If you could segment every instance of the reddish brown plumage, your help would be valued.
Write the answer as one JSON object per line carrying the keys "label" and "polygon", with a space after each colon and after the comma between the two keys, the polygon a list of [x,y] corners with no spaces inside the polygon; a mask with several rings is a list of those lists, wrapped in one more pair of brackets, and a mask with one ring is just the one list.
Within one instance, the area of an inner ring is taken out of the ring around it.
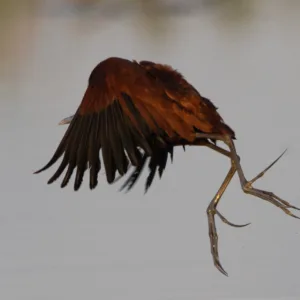
{"label": "reddish brown plumage", "polygon": [[130,189],[134,178],[139,176],[146,162],[145,158],[150,157],[150,174],[147,181],[146,188],[150,187],[157,168],[159,168],[159,174],[162,175],[169,155],[173,156],[173,146],[183,144],[194,144],[196,132],[224,134],[229,135],[234,139],[234,132],[229,126],[225,124],[214,105],[208,99],[201,96],[194,87],[187,82],[182,75],[169,66],[146,61],[139,62],[113,57],[101,62],[95,67],[90,76],[87,89],[80,105],[67,131],[50,162],[37,173],[45,170],[55,163],[60,156],[64,154],[63,161],[54,175],[50,178],[49,183],[57,179],[68,166],[67,171],[61,186],[66,186],[75,168],[77,168],[74,189],[79,189],[86,169],[90,168],[90,188],[94,188],[97,184],[97,177],[101,167],[99,152],[101,148],[108,183],[115,181],[116,170],[122,176],[127,173],[129,161],[136,169],[127,183]]}

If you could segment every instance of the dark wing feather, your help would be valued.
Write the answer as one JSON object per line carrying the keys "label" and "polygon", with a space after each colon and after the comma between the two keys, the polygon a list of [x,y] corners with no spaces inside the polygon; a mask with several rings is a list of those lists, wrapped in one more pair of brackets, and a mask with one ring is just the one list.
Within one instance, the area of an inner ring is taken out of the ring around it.
{"label": "dark wing feather", "polygon": [[157,148],[155,152],[150,159],[148,167],[150,171],[150,172],[147,178],[145,187],[145,191],[146,193],[152,184],[156,174],[157,170],[158,170],[159,178],[161,178],[163,174],[167,164],[168,158],[170,156],[172,162],[173,158],[173,146],[169,146],[165,148]]}
{"label": "dark wing feather", "polygon": [[148,158],[146,154],[144,154],[141,161],[139,165],[135,167],[134,171],[132,173],[122,186],[121,185],[120,191],[121,191],[126,188],[128,193],[128,191],[130,191],[135,184],[139,178],[145,166],[147,159]]}
{"label": "dark wing feather", "polygon": [[[54,182],[63,172],[67,166],[67,171],[62,182],[61,186],[65,187],[68,183],[76,167],[77,168],[74,189],[78,190],[82,182],[85,171],[89,166],[90,170],[90,189],[96,187],[98,182],[97,178],[98,174],[101,169],[101,162],[99,156],[99,151],[101,150],[108,184],[115,181],[116,170],[120,175],[124,175],[127,171],[129,159],[132,165],[139,166],[142,161],[142,155],[141,150],[151,156],[152,151],[150,137],[148,142],[145,136],[149,136],[149,130],[146,124],[140,124],[139,118],[135,119],[143,130],[144,136],[137,130],[123,110],[117,98],[107,108],[98,113],[93,113],[85,115],[76,114],[65,135],[56,152],[47,165],[35,173],[38,173],[52,166],[64,152],[64,157],[59,167],[48,183]],[[130,108],[134,113],[134,104]],[[130,102],[129,98],[125,101]]]}
{"label": "dark wing feather", "polygon": [[[115,179],[117,170],[121,176],[127,173],[129,162],[134,166],[140,166],[143,161],[143,155],[151,156],[156,146],[164,143],[163,139],[156,132],[164,132],[153,121],[150,125],[147,122],[151,117],[148,111],[143,111],[143,116],[137,108],[135,97],[133,82],[131,80],[127,85],[122,83],[123,78],[118,79],[113,71],[104,66],[93,71],[90,77],[89,84],[82,101],[74,117],[56,151],[46,166],[36,172],[37,173],[44,171],[50,167],[64,154],[63,160],[54,174],[48,181],[49,185],[61,176],[65,169],[67,169],[60,187],[65,187],[69,182],[76,168],[76,175],[74,183],[74,190],[78,190],[82,183],[85,171],[90,169],[90,188],[92,189],[96,187],[98,183],[98,175],[101,168],[101,161],[99,155],[101,150],[107,181],[109,183],[113,183]],[[120,86],[111,84],[110,80],[120,80]],[[146,75],[142,72],[138,75],[142,77]],[[131,85],[131,90],[127,88]],[[107,76],[102,75],[106,72]]]}
{"label": "dark wing feather", "polygon": [[[168,157],[173,161],[173,150],[174,150],[173,146],[168,146],[165,148],[161,148],[157,147],[150,158],[149,165],[148,163],[149,173],[146,180],[145,189],[145,194],[152,184],[156,174],[158,167],[159,177],[161,178],[167,165]],[[134,170],[129,177],[122,186],[120,190],[126,189],[127,192],[131,190],[139,178],[146,164],[148,158],[145,154],[141,163],[137,168],[136,166]]]}
{"label": "dark wing feather", "polygon": [[101,168],[101,163],[99,155],[99,153],[101,146],[99,129],[100,123],[100,114],[94,113],[91,117],[93,121],[88,139],[88,162],[90,173],[90,181],[89,183],[90,189],[94,189],[97,186],[98,182],[98,174]]}

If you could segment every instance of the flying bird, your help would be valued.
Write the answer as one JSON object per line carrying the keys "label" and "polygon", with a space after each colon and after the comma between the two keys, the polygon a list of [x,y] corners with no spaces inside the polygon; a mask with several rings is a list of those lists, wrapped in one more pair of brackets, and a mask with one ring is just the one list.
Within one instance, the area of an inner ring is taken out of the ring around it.
{"label": "flying bird", "polygon": [[[97,186],[99,171],[104,168],[106,175],[106,179],[109,184],[116,182],[117,176],[122,177],[128,173],[130,167],[135,168],[122,187],[130,190],[138,180],[147,162],[149,171],[145,186],[146,191],[151,185],[156,174],[162,176],[168,161],[173,159],[174,146],[205,146],[229,158],[231,162],[231,167],[219,189],[207,208],[208,225],[211,251],[214,264],[224,275],[228,275],[220,263],[218,247],[218,237],[215,221],[215,215],[219,216],[223,222],[235,227],[242,227],[250,224],[236,225],[230,222],[218,211],[217,206],[230,181],[237,171],[242,190],[246,193],[262,199],[273,204],[292,217],[298,218],[289,209],[299,209],[270,192],[254,188],[253,183],[264,175],[280,158],[283,154],[255,177],[248,181],[245,176],[234,143],[236,138],[235,133],[231,127],[227,125],[219,113],[217,107],[207,98],[203,96],[184,78],[182,74],[170,66],[149,61],[138,61],[114,57],[110,57],[99,63],[90,74],[88,85],[78,109],[73,116],[63,119],[59,124],[70,124],[50,161],[41,169],[34,173],[39,173],[51,167],[63,155],[62,161],[48,182],[50,184],[59,178],[66,169],[64,176],[61,183],[61,187],[67,186],[75,170],[74,190],[78,190],[82,184],[85,172],[89,171],[89,186],[91,190]],[[217,141],[225,143],[227,150],[217,145]],[[102,156],[100,160],[100,149]]]}

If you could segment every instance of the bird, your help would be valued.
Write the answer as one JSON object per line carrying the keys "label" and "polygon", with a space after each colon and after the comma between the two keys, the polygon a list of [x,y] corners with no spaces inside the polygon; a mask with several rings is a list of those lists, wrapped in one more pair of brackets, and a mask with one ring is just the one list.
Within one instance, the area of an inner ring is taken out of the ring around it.
{"label": "bird", "polygon": [[[87,87],[80,104],[76,111],[73,115],[62,120],[59,124],[69,126],[48,163],[34,173],[38,174],[51,167],[63,156],[62,161],[48,182],[50,184],[57,180],[66,169],[66,171],[61,183],[62,188],[66,187],[76,169],[73,189],[78,192],[82,184],[85,172],[89,171],[89,189],[95,189],[98,185],[98,175],[100,170],[105,170],[107,184],[112,184],[127,174],[132,166],[133,170],[121,188],[130,191],[138,180],[148,162],[148,174],[145,185],[145,193],[150,188],[157,173],[161,179],[169,160],[173,163],[175,147],[198,146],[207,147],[221,154],[230,159],[231,166],[224,180],[206,210],[211,253],[214,265],[222,274],[229,276],[220,262],[218,244],[218,236],[215,220],[216,215],[225,223],[234,227],[245,227],[251,223],[237,225],[227,220],[219,211],[217,207],[224,192],[236,173],[238,175],[242,191],[273,204],[287,214],[295,218],[300,218],[292,213],[290,209],[300,209],[271,192],[259,189],[253,187],[253,183],[260,178],[283,156],[284,152],[261,172],[251,180],[246,179],[235,145],[236,136],[235,132],[224,120],[211,100],[201,95],[195,87],[177,70],[169,65],[145,60],[138,61],[119,57],[108,57],[97,64],[89,75]],[[224,143],[227,148],[219,146],[220,142]]]}

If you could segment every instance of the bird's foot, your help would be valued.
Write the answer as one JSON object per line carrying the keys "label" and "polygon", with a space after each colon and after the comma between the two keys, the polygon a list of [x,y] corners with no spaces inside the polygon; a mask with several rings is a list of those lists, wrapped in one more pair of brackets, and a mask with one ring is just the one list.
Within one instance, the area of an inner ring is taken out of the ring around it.
{"label": "bird's foot", "polygon": [[300,210],[300,208],[297,207],[292,205],[288,202],[282,199],[273,193],[268,191],[257,189],[252,186],[252,184],[258,180],[259,178],[263,177],[266,172],[285,154],[286,150],[279,156],[279,157],[261,172],[251,180],[244,183],[242,187],[244,192],[246,193],[267,201],[271,203],[279,208],[288,215],[298,219],[300,219],[300,217],[297,216],[292,213],[289,209],[293,209]]}

